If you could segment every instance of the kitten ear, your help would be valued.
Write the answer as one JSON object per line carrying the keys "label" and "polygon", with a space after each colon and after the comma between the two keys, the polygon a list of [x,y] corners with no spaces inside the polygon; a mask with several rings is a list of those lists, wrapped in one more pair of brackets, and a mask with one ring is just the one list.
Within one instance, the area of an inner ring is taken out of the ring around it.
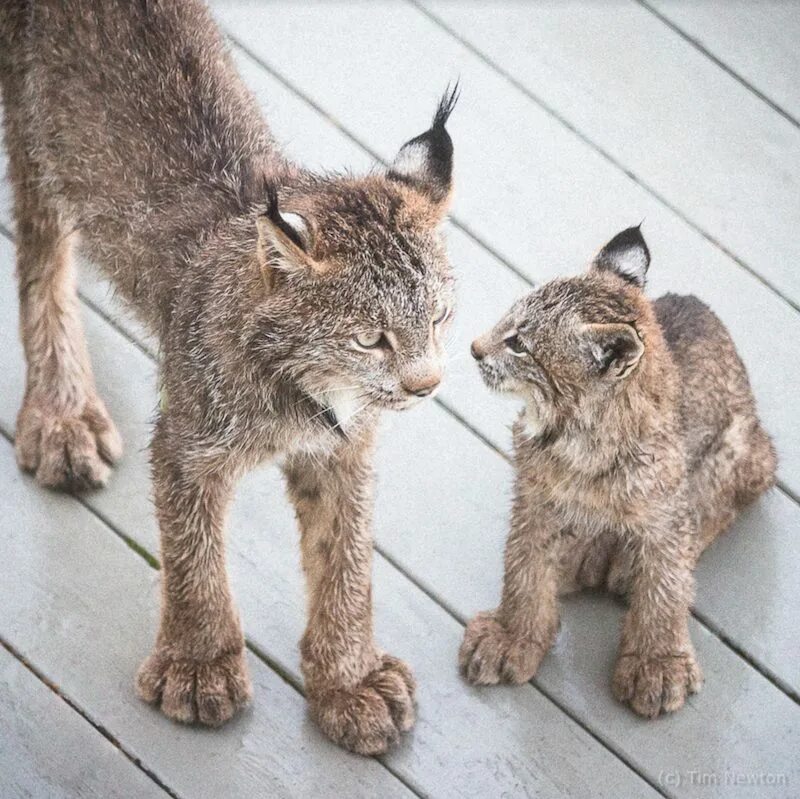
{"label": "kitten ear", "polygon": [[[301,269],[310,269],[316,272],[324,271],[322,264],[314,259],[315,232],[311,222],[297,213],[282,212],[279,207],[277,190],[273,185],[267,188],[267,211],[256,218],[256,224],[258,236],[257,253],[259,264],[265,275],[271,274],[271,269],[280,269],[284,271],[295,271]],[[273,257],[276,252],[278,257]]]}
{"label": "kitten ear", "polygon": [[440,216],[443,216],[449,201],[452,185],[453,145],[445,126],[459,98],[460,91],[458,81],[451,90],[449,86],[439,103],[430,129],[405,143],[388,169],[387,177],[405,183],[415,188],[440,208]]}
{"label": "kitten ear", "polygon": [[615,379],[624,379],[630,374],[639,362],[644,352],[644,345],[633,325],[622,323],[610,323],[608,324],[589,324],[585,326],[590,355],[599,372]]}
{"label": "kitten ear", "polygon": [[628,282],[639,287],[644,287],[646,280],[646,274],[650,264],[650,252],[641,233],[640,226],[636,226],[627,229],[619,233],[601,249],[592,262],[591,268],[596,270],[613,272]]}

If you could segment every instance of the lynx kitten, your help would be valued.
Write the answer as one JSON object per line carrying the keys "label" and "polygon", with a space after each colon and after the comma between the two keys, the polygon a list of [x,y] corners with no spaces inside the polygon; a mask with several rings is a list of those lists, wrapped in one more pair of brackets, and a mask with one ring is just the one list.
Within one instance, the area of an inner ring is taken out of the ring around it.
{"label": "lynx kitten", "polygon": [[510,535],[506,546],[504,584],[499,608],[476,616],[468,626],[460,653],[460,666],[471,683],[524,682],[532,678],[554,640],[558,625],[557,593],[592,586],[627,594],[630,600],[613,680],[614,695],[648,718],[681,707],[688,693],[698,691],[702,678],[686,624],[693,595],[693,570],[701,552],[730,525],[737,511],[773,485],[776,466],[774,448],[758,419],[746,371],[723,324],[698,298],[668,294],[652,303],[643,292],[650,256],[638,227],[620,233],[601,250],[584,276],[551,281],[516,303],[492,330],[472,343],[472,352],[490,389],[517,394],[526,404],[514,427],[515,484]]}

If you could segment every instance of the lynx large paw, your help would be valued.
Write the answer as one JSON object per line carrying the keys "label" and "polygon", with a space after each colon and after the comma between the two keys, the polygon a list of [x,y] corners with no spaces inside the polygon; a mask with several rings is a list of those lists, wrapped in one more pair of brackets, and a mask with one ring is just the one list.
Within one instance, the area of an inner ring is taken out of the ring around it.
{"label": "lynx large paw", "polygon": [[67,416],[51,411],[34,399],[27,401],[18,416],[15,445],[18,464],[23,470],[34,473],[37,481],[44,486],[79,491],[104,485],[110,473],[110,467],[122,454],[122,440],[100,399],[89,400],[80,414]]}
{"label": "lynx large paw", "polygon": [[459,662],[461,673],[470,683],[486,685],[502,682],[521,683],[529,681],[535,674],[549,646],[536,640],[516,637],[512,635],[499,623],[492,612],[479,614],[468,624],[459,653]]}
{"label": "lynx large paw", "polygon": [[673,712],[681,707],[689,694],[699,692],[703,680],[702,673],[692,653],[680,652],[651,658],[635,654],[624,654],[619,656],[615,669],[612,686],[614,695],[618,700],[629,704],[636,713],[652,719],[662,713]]}
{"label": "lynx large paw", "polygon": [[372,755],[384,753],[398,738],[400,733],[410,730],[415,720],[414,702],[415,682],[408,666],[398,659],[385,654],[378,668],[371,672],[354,688],[309,693],[309,701],[312,714],[325,734],[340,745],[359,754]]}
{"label": "lynx large paw", "polygon": [[162,712],[171,719],[185,723],[197,721],[210,726],[218,726],[229,720],[235,713],[249,702],[253,694],[248,674],[245,650],[234,653],[226,654],[208,662],[173,659],[157,651],[152,654],[144,661],[137,674],[136,684],[139,695],[147,702],[160,705]]}

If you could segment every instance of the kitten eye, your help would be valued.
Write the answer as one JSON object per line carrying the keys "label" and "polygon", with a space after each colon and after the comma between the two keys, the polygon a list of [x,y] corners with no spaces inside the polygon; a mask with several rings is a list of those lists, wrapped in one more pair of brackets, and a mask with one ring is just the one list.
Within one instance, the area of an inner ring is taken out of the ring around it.
{"label": "kitten eye", "polygon": [[527,352],[522,342],[517,334],[512,334],[504,339],[504,344],[511,353],[515,355],[523,355]]}
{"label": "kitten eye", "polygon": [[353,339],[357,346],[363,349],[372,350],[382,348],[390,348],[389,342],[385,335],[382,331],[375,331],[375,332],[359,334],[355,335]]}
{"label": "kitten eye", "polygon": [[433,319],[433,325],[437,325],[441,324],[450,316],[451,310],[450,306],[444,304],[438,311]]}

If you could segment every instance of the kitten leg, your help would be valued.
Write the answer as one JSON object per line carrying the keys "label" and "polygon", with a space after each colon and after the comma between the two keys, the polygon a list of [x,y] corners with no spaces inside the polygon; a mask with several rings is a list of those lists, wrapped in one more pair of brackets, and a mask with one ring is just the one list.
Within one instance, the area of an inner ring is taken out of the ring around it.
{"label": "kitten leg", "polygon": [[72,267],[70,239],[55,210],[44,200],[38,183],[36,170],[15,133],[14,112],[8,109],[7,129],[9,138],[10,173],[14,186],[17,229],[17,267],[20,309],[20,328],[27,364],[26,391],[17,421],[15,445],[18,463],[22,469],[34,473],[38,482],[45,486],[79,489],[104,485],[109,475],[111,464],[121,456],[121,439],[102,401],[97,394],[82,329]]}
{"label": "kitten leg", "polygon": [[162,417],[158,422],[152,448],[154,495],[161,536],[162,578],[162,611],[160,627],[154,651],[143,663],[137,675],[137,690],[144,700],[158,705],[168,717],[181,722],[197,721],[214,726],[226,721],[250,700],[252,691],[248,674],[242,628],[231,597],[225,566],[224,518],[232,493],[232,476],[221,469],[192,468],[191,453],[181,450],[177,438],[168,434],[166,420]]}
{"label": "kitten leg", "polygon": [[301,644],[302,668],[311,712],[324,732],[337,743],[360,754],[380,754],[414,723],[414,680],[408,667],[402,661],[379,652],[373,640],[371,597],[371,570],[372,548],[371,521],[372,497],[371,432],[368,441],[345,442],[335,454],[325,457],[298,454],[288,458],[285,468],[290,496],[295,506],[300,527],[303,568],[307,579],[309,619]]}
{"label": "kitten leg", "polygon": [[664,712],[675,711],[683,705],[688,694],[699,691],[702,683],[702,676],[688,631],[688,617],[694,589],[692,536],[687,522],[679,522],[670,528],[654,529],[642,532],[635,544],[635,556],[630,597],[630,606],[625,619],[619,652],[613,679],[613,691],[618,700],[628,703],[640,715],[653,718]]}
{"label": "kitten leg", "polygon": [[534,676],[544,656],[554,643],[559,623],[557,600],[560,570],[559,561],[559,547],[561,535],[556,526],[535,515],[527,503],[518,498],[514,504],[510,534],[506,545],[504,582],[500,606],[493,611],[480,613],[469,622],[459,653],[459,663],[462,674],[473,684],[495,684],[499,682],[524,683]]}

